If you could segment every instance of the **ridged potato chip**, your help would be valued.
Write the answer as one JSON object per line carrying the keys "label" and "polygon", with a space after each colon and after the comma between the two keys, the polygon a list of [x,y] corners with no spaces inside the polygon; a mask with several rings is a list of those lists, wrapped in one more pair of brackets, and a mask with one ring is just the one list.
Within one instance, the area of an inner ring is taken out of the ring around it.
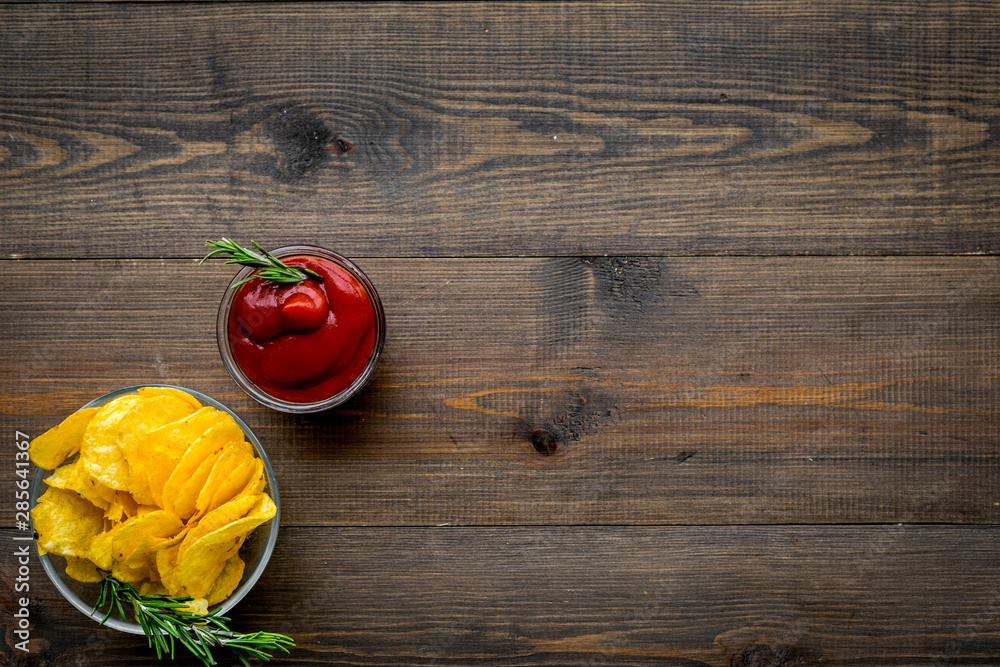
{"label": "ridged potato chip", "polygon": [[39,499],[37,506],[31,511],[35,531],[39,534],[38,545],[40,553],[50,552],[65,557],[88,558],[92,539],[104,530],[104,513],[75,492],[51,486]]}
{"label": "ridged potato chip", "polygon": [[128,470],[125,458],[118,445],[118,427],[124,417],[141,399],[134,395],[127,395],[106,404],[93,417],[84,432],[80,448],[80,458],[90,475],[107,486],[121,491],[127,487]]}
{"label": "ridged potato chip", "polygon": [[78,558],[70,556],[66,558],[66,574],[75,580],[86,583],[99,583],[104,577],[93,562],[86,558]]}
{"label": "ridged potato chip", "polygon": [[116,498],[116,491],[94,479],[84,467],[81,460],[77,458],[71,463],[61,466],[54,471],[52,475],[44,480],[47,485],[67,490],[74,491],[93,504],[107,511]]}
{"label": "ridged potato chip", "polygon": [[138,503],[151,505],[154,501],[145,470],[148,461],[150,450],[147,434],[168,424],[172,424],[196,411],[192,404],[173,394],[153,394],[142,400],[125,415],[119,424],[118,444],[127,464],[128,489]]}
{"label": "ridged potato chip", "polygon": [[146,462],[146,475],[154,503],[163,507],[162,493],[164,486],[192,442],[198,439],[210,426],[219,422],[223,413],[207,405],[177,423],[163,426],[147,435],[148,458]]}
{"label": "ridged potato chip", "polygon": [[237,553],[245,540],[255,528],[275,515],[276,509],[268,496],[262,495],[248,515],[206,535],[191,545],[177,561],[176,585],[194,598],[203,598],[207,595],[220,575],[227,560]]}
{"label": "ridged potato chip", "polygon": [[220,455],[199,493],[195,505],[196,510],[195,519],[202,517],[206,513],[229,500],[241,489],[246,485],[253,470],[253,463],[254,457],[252,449],[246,449],[244,441],[229,447]]}
{"label": "ridged potato chip", "polygon": [[206,595],[206,602],[208,606],[214,605],[224,600],[229,597],[239,584],[245,568],[245,563],[237,553],[227,560],[222,570],[210,590]]}
{"label": "ridged potato chip", "polygon": [[162,506],[172,511],[186,520],[196,512],[196,501],[213,467],[204,465],[210,459],[213,463],[225,451],[236,444],[245,442],[242,430],[233,419],[224,413],[219,413],[216,423],[211,426],[189,446],[164,486],[162,493]]}
{"label": "ridged potato chip", "polygon": [[100,409],[95,407],[82,409],[72,414],[59,424],[31,441],[30,458],[33,463],[41,468],[50,470],[58,467],[63,464],[66,459],[79,451],[83,438],[84,431],[93,417]]}
{"label": "ridged potato chip", "polygon": [[139,387],[136,392],[140,397],[165,396],[171,396],[188,403],[192,408],[190,412],[194,412],[201,409],[203,406],[194,396],[184,391],[171,387]]}

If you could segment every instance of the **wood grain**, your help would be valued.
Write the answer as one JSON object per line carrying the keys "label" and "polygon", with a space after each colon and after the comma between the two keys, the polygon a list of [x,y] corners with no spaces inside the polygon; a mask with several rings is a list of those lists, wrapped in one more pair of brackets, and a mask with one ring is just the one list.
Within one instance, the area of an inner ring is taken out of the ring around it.
{"label": "wood grain", "polygon": [[[668,527],[605,527],[411,528],[283,528],[272,566],[232,616],[236,628],[278,631],[292,635],[299,646],[277,665],[665,665],[675,667],[850,665],[880,667],[887,665],[995,664],[1000,658],[995,622],[1000,606],[997,527],[890,526]],[[31,574],[32,655],[17,654],[5,643],[0,654],[13,664],[159,665],[142,638],[99,629],[60,598],[37,567]],[[14,571],[10,549],[0,550],[0,572]],[[0,531],[7,544],[11,530]]]}
{"label": "wood grain", "polygon": [[[274,245],[306,241],[337,247],[352,256],[401,257],[468,255],[696,255],[997,253],[1000,54],[993,46],[1000,19],[996,3],[859,2],[765,2],[368,5],[220,3],[5,4],[0,10],[0,148],[0,257],[194,258],[191,241],[229,235]],[[349,140],[354,150],[341,153],[334,138]]]}
{"label": "wood grain", "polygon": [[[1000,259],[979,257],[893,258],[602,258],[356,259],[381,291],[390,331],[379,372],[361,397],[325,416],[295,418],[258,407],[238,391],[221,366],[214,340],[215,310],[233,269],[178,260],[0,261],[0,311],[10,314],[0,324],[0,400],[4,424],[35,436],[87,401],[111,389],[136,383],[167,382],[202,390],[233,406],[255,429],[275,462],[288,525],[703,524],[924,522],[995,523],[1000,516],[997,396],[1000,341]],[[0,467],[13,454],[0,448]]]}

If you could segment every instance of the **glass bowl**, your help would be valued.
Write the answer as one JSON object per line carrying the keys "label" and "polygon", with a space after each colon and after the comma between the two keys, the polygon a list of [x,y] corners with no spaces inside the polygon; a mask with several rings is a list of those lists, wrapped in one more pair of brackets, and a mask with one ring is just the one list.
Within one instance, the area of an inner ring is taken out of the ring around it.
{"label": "glass bowl", "polygon": [[384,344],[386,328],[384,312],[380,298],[374,286],[364,273],[348,259],[332,251],[320,247],[308,245],[295,245],[278,248],[270,253],[279,258],[295,255],[310,255],[331,261],[346,270],[361,284],[368,296],[375,314],[375,338],[373,348],[366,365],[359,376],[347,387],[338,393],[314,402],[293,402],[272,396],[249,379],[242,370],[234,357],[229,338],[229,325],[230,313],[239,291],[232,286],[252,276],[255,269],[246,266],[234,277],[221,302],[217,320],[217,337],[220,353],[225,367],[238,386],[251,397],[266,407],[282,412],[300,414],[322,412],[342,404],[357,394],[368,382],[376,370]]}
{"label": "glass bowl", "polygon": [[[253,446],[264,467],[266,483],[264,491],[270,495],[276,507],[275,517],[255,529],[245,542],[239,552],[246,565],[242,579],[230,597],[210,609],[224,615],[244,597],[261,577],[275,547],[280,521],[280,504],[277,485],[273,467],[259,440],[243,420],[224,404],[204,394],[184,387],[162,384],[146,384],[127,387],[113,391],[91,401],[79,409],[99,407],[120,396],[132,393],[142,387],[165,387],[181,390],[193,396],[203,404],[228,413],[242,429],[246,438]],[[52,554],[39,555],[43,569],[56,588],[71,604],[85,615],[100,623],[106,614],[104,610],[94,611],[100,587],[98,583],[82,583],[65,576],[65,558]],[[52,472],[36,466],[30,492],[30,507],[34,508],[45,489],[44,479]],[[139,624],[121,619],[112,614],[103,625],[131,634],[144,634]]]}

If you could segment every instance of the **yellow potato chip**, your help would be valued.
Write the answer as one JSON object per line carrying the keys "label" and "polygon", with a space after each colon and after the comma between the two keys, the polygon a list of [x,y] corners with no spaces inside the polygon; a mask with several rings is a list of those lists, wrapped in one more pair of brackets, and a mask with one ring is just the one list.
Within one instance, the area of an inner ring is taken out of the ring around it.
{"label": "yellow potato chip", "polygon": [[244,518],[253,522],[256,522],[254,526],[259,525],[273,518],[277,512],[277,508],[270,496],[264,494],[257,496],[257,501]]}
{"label": "yellow potato chip", "polygon": [[168,424],[147,434],[148,458],[146,464],[147,480],[154,504],[163,507],[162,492],[165,484],[186,451],[211,426],[220,422],[224,414],[212,407],[206,406],[175,424]]}
{"label": "yellow potato chip", "polygon": [[[236,443],[245,443],[243,431],[231,417],[224,415],[229,419],[222,419],[207,430],[188,447],[163,487],[162,496],[162,506],[174,512],[185,520],[193,514],[197,497],[211,470],[205,470],[202,464],[211,458],[216,458]],[[180,492],[186,485],[188,490],[182,497]],[[196,473],[204,476],[195,478]]]}
{"label": "yellow potato chip", "polygon": [[136,402],[133,406],[121,419],[118,424],[118,444],[128,459],[136,441],[143,435],[168,424],[178,422],[194,412],[190,403],[171,395],[163,395],[144,398]]}
{"label": "yellow potato chip", "polygon": [[132,568],[119,561],[114,561],[111,570],[111,575],[120,581],[134,585],[138,585],[145,581],[155,581],[155,573],[146,567],[139,569]]}
{"label": "yellow potato chip", "polygon": [[169,592],[162,582],[153,582],[145,581],[140,584],[138,591],[142,595],[169,595]]}
{"label": "yellow potato chip", "polygon": [[177,562],[175,583],[193,597],[204,597],[208,593],[215,581],[221,573],[226,561],[236,554],[247,537],[254,529],[274,516],[276,512],[276,508],[268,496],[263,494],[247,516],[229,524],[204,536],[189,547]]}
{"label": "yellow potato chip", "polygon": [[192,517],[196,510],[197,497],[203,488],[216,462],[222,454],[222,451],[211,451],[177,491],[173,493],[172,486],[165,487],[164,502],[168,509],[176,513],[186,521]]}
{"label": "yellow potato chip", "polygon": [[110,571],[113,565],[112,542],[117,529],[122,525],[120,523],[119,526],[96,535],[91,542],[88,554],[88,558],[100,569],[106,571]]}
{"label": "yellow potato chip", "polygon": [[102,407],[93,417],[85,429],[80,448],[80,457],[86,469],[95,479],[116,490],[123,490],[127,489],[128,467],[125,458],[118,445],[118,425],[124,417],[141,399],[136,395],[124,395],[113,400]]}
{"label": "yellow potato chip", "polygon": [[99,409],[95,407],[78,410],[66,418],[59,424],[32,440],[29,446],[29,455],[32,462],[43,469],[50,470],[57,468],[70,456],[78,452],[81,445],[85,429]]}
{"label": "yellow potato chip", "polygon": [[37,543],[40,553],[52,552],[58,555],[85,558],[89,556],[91,540],[104,530],[104,519],[102,511],[75,492],[51,486],[39,499],[37,505],[31,512],[34,529],[38,534]]}
{"label": "yellow potato chip", "polygon": [[142,387],[137,390],[137,394],[142,397],[165,396],[170,396],[178,398],[188,403],[192,408],[190,412],[194,412],[202,408],[202,405],[195,397],[188,393],[178,389],[170,387]]}
{"label": "yellow potato chip", "polygon": [[175,423],[194,412],[193,405],[173,394],[161,395],[144,396],[121,420],[118,427],[118,446],[124,457],[127,464],[127,490],[143,504],[150,504],[154,502],[145,470],[149,455],[149,448],[146,435],[168,424]]}
{"label": "yellow potato chip", "polygon": [[143,516],[149,513],[163,509],[156,505],[151,505],[141,504],[137,506],[135,516]]}
{"label": "yellow potato chip", "polygon": [[254,457],[254,466],[247,483],[243,489],[238,492],[237,497],[248,495],[256,495],[262,492],[266,485],[266,480],[263,463],[262,459]]}
{"label": "yellow potato chip", "polygon": [[214,465],[197,498],[195,506],[197,511],[194,516],[199,517],[234,497],[247,483],[254,467],[254,459],[252,450],[244,446],[233,446],[224,451]]}
{"label": "yellow potato chip", "polygon": [[173,545],[157,550],[155,556],[155,564],[158,576],[160,580],[171,595],[177,596],[181,594],[181,590],[177,584],[177,555],[179,544],[173,544]]}
{"label": "yellow potato chip", "polygon": [[85,583],[97,583],[103,580],[103,576],[93,562],[85,558],[76,558],[71,556],[66,558],[66,562],[65,575],[73,579]]}
{"label": "yellow potato chip", "polygon": [[188,547],[202,537],[247,515],[256,504],[259,496],[247,495],[232,500],[209,512],[199,520],[193,520],[188,524],[190,528],[183,541],[177,555],[181,558]]}
{"label": "yellow potato chip", "polygon": [[81,460],[77,458],[73,462],[59,467],[48,477],[43,481],[50,486],[76,492],[93,504],[103,510],[107,510],[116,497],[116,491],[95,480],[84,467]]}
{"label": "yellow potato chip", "polygon": [[245,569],[245,563],[237,553],[227,560],[222,570],[206,596],[208,606],[212,606],[221,602],[229,597],[240,583]]}
{"label": "yellow potato chip", "polygon": [[194,614],[207,615],[208,611],[208,604],[207,599],[203,598],[195,598],[188,602],[186,606],[182,608],[184,610]]}
{"label": "yellow potato chip", "polygon": [[184,528],[182,521],[175,515],[164,510],[159,510],[147,514],[141,517],[136,516],[127,520],[117,531],[112,543],[112,554],[114,559],[139,570],[146,565],[144,561],[129,558],[138,550],[144,555],[147,550],[139,547],[148,547],[166,538],[174,536]]}
{"label": "yellow potato chip", "polygon": [[231,531],[224,528],[204,537],[189,548],[177,565],[175,575],[175,583],[184,593],[193,597],[205,597],[223,569],[225,562],[236,553],[246,536],[242,527],[234,524]]}
{"label": "yellow potato chip", "polygon": [[77,479],[77,474],[81,467],[79,459],[75,459],[73,462],[58,467],[47,477],[43,480],[45,484],[58,488],[71,490]]}
{"label": "yellow potato chip", "polygon": [[128,518],[136,516],[138,512],[138,507],[135,501],[130,494],[124,491],[115,491],[113,499],[105,513],[105,518],[115,523],[122,523]]}

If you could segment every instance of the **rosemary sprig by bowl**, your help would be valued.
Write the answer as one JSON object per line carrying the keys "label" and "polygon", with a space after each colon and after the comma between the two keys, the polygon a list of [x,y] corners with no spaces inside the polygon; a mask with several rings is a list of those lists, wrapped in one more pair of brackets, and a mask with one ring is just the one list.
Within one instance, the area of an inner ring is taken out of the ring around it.
{"label": "rosemary sprig by bowl", "polygon": [[[94,399],[79,409],[100,408],[120,397],[130,395],[145,387],[180,390],[195,398],[204,406],[209,406],[229,415],[242,430],[246,441],[253,447],[255,455],[262,463],[264,482],[263,492],[269,495],[275,507],[274,517],[258,526],[245,540],[239,551],[245,566],[241,579],[231,594],[222,602],[207,609],[212,615],[223,616],[245,597],[262,576],[276,544],[280,515],[280,503],[276,479],[272,465],[258,438],[240,417],[216,399],[191,389],[160,384],[149,384],[122,388]],[[123,620],[117,613],[108,614],[108,607],[96,608],[105,583],[82,583],[67,575],[65,558],[49,553],[39,554],[39,559],[48,577],[56,588],[71,605],[96,622],[126,633],[147,634],[140,623],[135,622],[131,611],[127,611]],[[38,500],[48,489],[45,480],[52,472],[37,466],[30,487],[29,507],[36,507]]]}

